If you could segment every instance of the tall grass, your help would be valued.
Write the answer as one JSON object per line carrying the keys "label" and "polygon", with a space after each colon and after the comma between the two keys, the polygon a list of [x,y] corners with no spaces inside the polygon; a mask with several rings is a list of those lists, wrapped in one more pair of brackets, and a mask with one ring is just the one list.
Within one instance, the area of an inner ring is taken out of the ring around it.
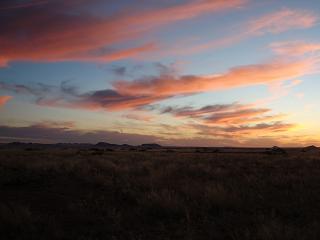
{"label": "tall grass", "polygon": [[100,154],[94,154],[90,151],[62,150],[23,151],[1,150],[0,158],[0,239],[156,239],[259,239],[263,240],[280,239],[320,239],[320,156],[294,153],[284,156],[274,156],[259,154],[188,153],[176,152],[104,152]]}

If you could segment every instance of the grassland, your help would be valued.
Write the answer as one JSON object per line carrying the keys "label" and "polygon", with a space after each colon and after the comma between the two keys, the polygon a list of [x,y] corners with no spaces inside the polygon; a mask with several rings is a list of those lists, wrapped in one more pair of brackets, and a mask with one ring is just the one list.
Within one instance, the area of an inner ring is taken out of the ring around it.
{"label": "grassland", "polygon": [[215,153],[162,151],[137,151],[43,150],[31,151],[2,149],[0,153],[0,239],[109,239],[113,240],[128,239],[132,240],[193,239],[250,239],[255,240],[320,239],[320,154],[291,153],[284,155]]}

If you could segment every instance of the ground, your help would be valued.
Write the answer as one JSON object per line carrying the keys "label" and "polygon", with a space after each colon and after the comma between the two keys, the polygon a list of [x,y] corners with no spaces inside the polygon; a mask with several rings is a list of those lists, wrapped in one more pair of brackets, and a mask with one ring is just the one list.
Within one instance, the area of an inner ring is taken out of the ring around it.
{"label": "ground", "polygon": [[308,154],[297,151],[277,155],[261,153],[237,153],[205,152],[201,150],[150,150],[142,151],[132,150],[116,151],[64,149],[1,149],[0,154],[0,239],[133,239],[147,240],[178,239],[259,239],[263,240],[272,239],[320,239],[320,154]]}

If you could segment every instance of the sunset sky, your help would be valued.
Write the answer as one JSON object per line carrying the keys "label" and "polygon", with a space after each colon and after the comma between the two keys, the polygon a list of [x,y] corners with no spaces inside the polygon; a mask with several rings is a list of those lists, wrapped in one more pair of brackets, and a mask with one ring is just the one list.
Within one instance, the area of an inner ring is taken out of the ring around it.
{"label": "sunset sky", "polygon": [[58,142],[86,142],[95,143],[101,141],[122,144],[137,144],[155,142],[164,145],[191,146],[291,146],[320,145],[320,79],[320,0],[307,0],[157,0],[1,0],[0,5],[0,142],[18,141],[51,143]]}

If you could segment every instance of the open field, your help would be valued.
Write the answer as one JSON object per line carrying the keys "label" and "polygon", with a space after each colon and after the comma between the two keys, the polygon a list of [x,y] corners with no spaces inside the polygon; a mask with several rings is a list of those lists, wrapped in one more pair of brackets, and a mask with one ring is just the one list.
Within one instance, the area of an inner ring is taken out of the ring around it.
{"label": "open field", "polygon": [[29,150],[1,149],[0,157],[0,239],[139,239],[144,240],[159,239],[259,239],[263,240],[272,239],[320,239],[320,155],[292,151],[285,155],[277,155],[242,153],[226,153],[191,151],[114,151],[65,149]]}

